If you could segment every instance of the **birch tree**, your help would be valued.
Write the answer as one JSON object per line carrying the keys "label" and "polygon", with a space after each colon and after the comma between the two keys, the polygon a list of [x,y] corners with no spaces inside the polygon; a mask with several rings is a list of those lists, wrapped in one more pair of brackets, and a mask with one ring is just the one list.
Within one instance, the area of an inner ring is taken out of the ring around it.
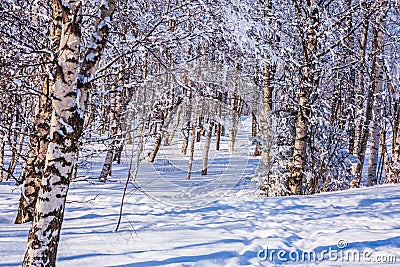
{"label": "birch tree", "polygon": [[62,26],[59,55],[57,57],[57,70],[53,89],[52,112],[50,123],[49,143],[46,154],[45,165],[37,198],[33,220],[28,239],[28,244],[24,259],[23,266],[55,266],[59,237],[64,215],[65,203],[74,166],[80,138],[84,123],[84,113],[87,101],[88,90],[95,75],[97,66],[102,54],[110,28],[109,23],[115,7],[116,1],[101,1],[99,15],[96,21],[93,34],[93,44],[88,48],[82,64],[79,59],[81,45],[80,18],[81,1],[71,0],[62,4]]}
{"label": "birch tree", "polygon": [[372,135],[371,133],[372,142],[370,149],[370,156],[368,164],[368,180],[367,185],[371,186],[377,183],[377,174],[378,156],[380,144],[381,122],[381,111],[382,99],[381,94],[383,90],[383,84],[384,74],[383,70],[384,64],[383,56],[384,42],[383,38],[385,26],[384,21],[387,10],[387,5],[386,1],[381,1],[381,6],[380,11],[377,15],[376,24],[373,30],[373,35],[372,46],[374,58],[372,68],[372,76],[371,89],[374,93],[373,96],[375,101],[374,102],[372,112]]}
{"label": "birch tree", "polygon": [[[309,99],[311,91],[318,86],[318,79],[316,71],[316,53],[318,42],[317,34],[319,22],[319,7],[316,1],[312,0],[307,2],[305,7],[299,5],[298,1],[294,1],[297,15],[299,19],[304,18],[304,30],[302,29],[303,25],[299,25],[299,30],[303,38],[303,45],[302,49],[303,55],[303,66],[301,70],[301,81],[298,102],[298,107],[295,131],[296,130],[294,147],[292,171],[288,186],[291,193],[297,195],[302,193],[302,182],[304,178],[304,174],[306,162],[306,152],[308,137],[309,118],[310,114]],[[307,11],[303,13],[304,7]]]}

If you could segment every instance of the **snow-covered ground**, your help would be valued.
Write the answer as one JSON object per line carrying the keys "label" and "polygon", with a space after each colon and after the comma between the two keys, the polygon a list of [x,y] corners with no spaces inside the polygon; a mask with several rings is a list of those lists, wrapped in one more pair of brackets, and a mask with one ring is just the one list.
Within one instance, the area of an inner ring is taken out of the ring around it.
{"label": "snow-covered ground", "polygon": [[[161,149],[155,163],[141,163],[136,183],[129,183],[123,211],[122,222],[119,230],[115,231],[119,215],[121,198],[129,166],[129,160],[113,167],[113,177],[104,184],[95,179],[100,171],[102,158],[91,158],[80,171],[78,180],[71,183],[58,254],[58,266],[116,266],[278,266],[288,264],[294,266],[388,266],[400,266],[400,186],[388,185],[315,195],[278,198],[261,198],[256,195],[255,186],[250,180],[258,161],[250,156],[247,134],[239,134],[235,154],[229,155],[224,141],[221,151],[210,150],[209,176],[201,176],[201,143],[196,144],[196,155],[191,180],[186,180],[187,156],[180,156],[180,142]],[[19,189],[11,182],[0,183],[0,267],[20,266],[23,258],[29,225],[13,225],[19,197]]]}
{"label": "snow-covered ground", "polygon": [[[400,264],[400,198],[398,186],[380,186],[311,196],[276,198],[261,198],[254,196],[247,191],[232,191],[219,199],[208,203],[191,207],[167,204],[160,200],[146,195],[130,186],[121,226],[119,231],[114,231],[118,219],[119,205],[123,184],[117,181],[104,184],[97,184],[81,181],[72,184],[63,227],[58,255],[58,266],[274,266],[286,263],[275,254],[271,254],[272,250],[286,250],[287,264],[306,266],[317,264],[321,266],[363,266],[368,263],[372,266],[386,266],[386,263],[377,264],[378,256],[397,257],[395,266]],[[19,196],[18,191],[11,184],[1,184],[0,189],[0,233],[0,266],[20,266],[24,251],[29,225],[14,225],[13,220],[16,214],[15,208]],[[315,251],[318,261],[291,261],[309,251]],[[333,254],[325,253],[322,261],[322,250],[331,250]],[[344,251],[344,260],[340,259],[340,251]],[[265,257],[265,251],[269,255],[266,261],[261,260]],[[338,241],[340,246],[345,246],[342,250],[338,248]],[[356,253],[360,253],[360,263],[357,257]],[[346,261],[349,252],[352,256]],[[388,257],[381,260],[393,260]]]}

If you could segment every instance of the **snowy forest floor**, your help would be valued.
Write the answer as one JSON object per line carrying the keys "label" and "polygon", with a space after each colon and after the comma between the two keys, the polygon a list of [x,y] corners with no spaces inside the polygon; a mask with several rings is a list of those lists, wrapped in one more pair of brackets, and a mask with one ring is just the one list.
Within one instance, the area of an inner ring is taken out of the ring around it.
{"label": "snowy forest floor", "polygon": [[[190,207],[176,203],[172,205],[155,198],[157,194],[153,192],[149,196],[130,187],[120,230],[115,232],[123,183],[117,181],[100,184],[81,181],[72,183],[69,195],[58,255],[58,266],[252,266],[276,266],[288,264],[295,266],[364,266],[368,263],[372,266],[385,266],[390,264],[377,262],[394,260],[388,257],[395,256],[398,265],[400,261],[400,198],[398,186],[381,186],[309,196],[276,198],[260,198],[253,195],[251,190],[234,190],[214,201],[199,203]],[[20,266],[25,247],[29,225],[13,225],[19,193],[13,184],[0,184],[0,191],[0,260],[0,267]],[[316,251],[317,261],[301,261],[302,252]],[[269,255],[274,250],[282,249],[291,254],[292,261],[288,254],[284,256],[288,261],[278,259],[276,255]],[[343,251],[345,256],[338,253],[332,255],[320,253],[324,250]],[[260,252],[263,248],[270,257],[265,261],[260,260],[265,254]],[[367,253],[366,257],[362,256],[353,258],[354,252]],[[299,256],[296,261],[296,251]]]}
{"label": "snowy forest floor", "polygon": [[[257,196],[256,185],[250,180],[259,161],[249,154],[247,134],[239,132],[236,143],[236,152],[232,154],[227,153],[227,141],[223,143],[220,151],[210,149],[210,162],[207,176],[201,176],[201,143],[196,143],[196,151],[191,180],[185,180],[188,156],[180,155],[180,142],[161,149],[154,163],[141,162],[136,182],[128,184],[120,230],[115,231],[119,215],[121,198],[129,167],[129,151],[125,151],[122,164],[113,166],[113,177],[105,183],[99,182],[96,178],[100,172],[104,155],[92,156],[81,162],[77,180],[72,182],[68,196],[58,255],[58,266],[100,267],[157,266],[275,266],[285,265],[300,266],[390,266],[400,265],[400,201],[399,186],[387,185],[314,195],[277,198],[262,198]],[[0,185],[0,267],[21,266],[30,225],[14,225],[20,191],[11,180]]]}

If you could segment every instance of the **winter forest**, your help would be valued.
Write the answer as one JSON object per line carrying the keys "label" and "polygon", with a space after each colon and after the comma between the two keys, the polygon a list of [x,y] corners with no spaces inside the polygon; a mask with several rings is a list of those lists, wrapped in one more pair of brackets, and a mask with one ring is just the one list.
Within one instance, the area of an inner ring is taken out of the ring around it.
{"label": "winter forest", "polygon": [[[163,0],[122,1],[118,0],[0,0],[0,245],[0,266],[158,266],[366,266],[393,266],[400,261],[400,198],[397,185],[400,180],[400,3],[395,0]],[[324,252],[334,248],[342,253],[336,259]]]}

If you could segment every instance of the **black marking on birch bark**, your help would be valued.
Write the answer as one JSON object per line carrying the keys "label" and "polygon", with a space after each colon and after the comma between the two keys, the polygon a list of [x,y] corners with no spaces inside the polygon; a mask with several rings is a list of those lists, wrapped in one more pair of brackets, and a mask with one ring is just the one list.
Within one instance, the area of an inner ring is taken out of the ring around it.
{"label": "black marking on birch bark", "polygon": [[[78,60],[74,58],[71,58],[67,59],[64,61],[76,64],[79,63],[79,60]],[[67,73],[69,75],[73,75],[74,73],[74,71],[72,71],[68,70]],[[71,49],[68,50],[72,51]]]}
{"label": "black marking on birch bark", "polygon": [[[77,108],[75,105],[74,107],[70,107],[66,109],[63,109],[63,111],[67,111],[72,112],[70,113],[76,112]],[[75,94],[76,96],[76,93],[74,92],[72,93],[68,93],[71,94]]]}
{"label": "black marking on birch bark", "polygon": [[[49,125],[49,121],[42,121],[44,122],[40,122],[37,126],[37,128],[47,131],[48,131],[50,127]],[[45,138],[44,140],[46,140]]]}
{"label": "black marking on birch bark", "polygon": [[[37,213],[37,217],[46,218],[50,216],[54,216],[46,229],[42,229],[35,225],[35,221],[29,234],[28,241],[33,249],[37,249],[41,248],[44,244],[43,238],[41,236],[47,237],[48,245],[46,249],[42,251],[39,255],[31,259],[29,253],[25,254],[24,262],[30,262],[36,264],[36,266],[55,266],[56,260],[57,245],[59,240],[59,234],[61,227],[60,227],[63,220],[62,212],[63,206],[58,209],[56,209],[46,214],[41,213]],[[57,231],[56,235],[52,234]]]}
{"label": "black marking on birch bark", "polygon": [[67,97],[76,97],[77,96],[76,92],[72,91],[73,92],[69,92],[64,96]]}

